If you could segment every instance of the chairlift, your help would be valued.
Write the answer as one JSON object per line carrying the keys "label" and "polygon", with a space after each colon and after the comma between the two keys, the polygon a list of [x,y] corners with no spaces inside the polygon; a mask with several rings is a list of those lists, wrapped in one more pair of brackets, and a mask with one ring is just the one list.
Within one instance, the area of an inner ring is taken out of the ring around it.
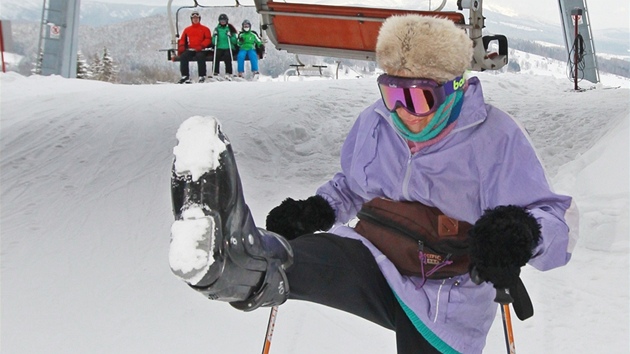
{"label": "chairlift", "polygon": [[[235,8],[242,7],[253,7],[253,5],[242,5],[239,0],[233,0],[235,1],[234,5],[202,5],[196,0],[192,0],[193,4],[179,7],[174,14],[172,6],[173,0],[168,0],[167,7],[167,12],[170,34],[170,47],[166,49],[161,49],[158,51],[167,52],[167,60],[175,62],[179,61],[179,56],[177,55],[178,43],[181,34],[179,25],[180,17],[180,13],[183,9],[186,12],[196,10],[223,7],[231,7]],[[214,57],[214,48],[205,48],[203,52],[207,52],[206,61],[212,61]],[[260,60],[264,55],[264,49],[257,52]],[[260,33],[263,44],[264,45],[267,40],[262,37],[262,27],[259,33]],[[247,56],[245,60],[249,60]]]}
{"label": "chairlift", "polygon": [[[394,15],[413,14],[445,18],[451,20],[458,26],[467,30],[469,36],[473,42],[474,52],[471,66],[472,70],[497,70],[508,63],[508,47],[507,38],[502,35],[482,36],[482,29],[485,27],[481,0],[457,0],[458,11],[442,11],[448,0],[444,0],[436,9],[429,11],[324,5],[278,2],[271,0],[254,0],[256,10],[261,16],[261,27],[278,50],[285,50],[290,53],[374,61],[377,36],[382,23],[387,18]],[[497,51],[489,51],[490,43],[497,41]],[[469,10],[469,20],[468,24],[462,12],[465,8]]]}

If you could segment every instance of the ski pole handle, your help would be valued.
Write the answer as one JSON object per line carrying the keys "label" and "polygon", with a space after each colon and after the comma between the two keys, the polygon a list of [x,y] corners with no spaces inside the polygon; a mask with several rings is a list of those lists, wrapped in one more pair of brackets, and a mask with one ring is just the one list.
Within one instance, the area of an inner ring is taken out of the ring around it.
{"label": "ski pole handle", "polygon": [[514,301],[512,297],[508,288],[504,288],[502,289],[496,289],[496,295],[494,301],[502,305],[513,303]]}

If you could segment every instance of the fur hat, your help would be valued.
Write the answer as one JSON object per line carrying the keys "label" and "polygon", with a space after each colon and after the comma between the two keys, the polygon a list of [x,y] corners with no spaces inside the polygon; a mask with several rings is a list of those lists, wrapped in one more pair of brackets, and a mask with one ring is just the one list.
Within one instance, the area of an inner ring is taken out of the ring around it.
{"label": "fur hat", "polygon": [[451,20],[417,15],[390,16],[381,26],[376,46],[376,59],[379,66],[389,75],[414,78],[423,78],[430,79],[440,82],[445,82],[460,76],[470,67],[473,54],[472,42],[464,30],[457,27]]}

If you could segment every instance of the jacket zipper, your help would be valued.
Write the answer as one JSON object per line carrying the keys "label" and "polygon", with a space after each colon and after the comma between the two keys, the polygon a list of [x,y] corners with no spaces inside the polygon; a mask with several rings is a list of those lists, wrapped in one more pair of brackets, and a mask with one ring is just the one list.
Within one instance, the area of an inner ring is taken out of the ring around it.
{"label": "jacket zipper", "polygon": [[407,162],[405,174],[403,181],[402,189],[402,193],[406,200],[411,200],[411,199],[408,192],[412,169],[410,168],[411,164],[412,157],[411,152],[408,157]]}
{"label": "jacket zipper", "polygon": [[440,300],[441,296],[441,292],[442,288],[446,281],[446,279],[444,279],[440,285],[437,293],[436,308],[435,315],[433,321],[434,323],[437,322],[439,312]]}

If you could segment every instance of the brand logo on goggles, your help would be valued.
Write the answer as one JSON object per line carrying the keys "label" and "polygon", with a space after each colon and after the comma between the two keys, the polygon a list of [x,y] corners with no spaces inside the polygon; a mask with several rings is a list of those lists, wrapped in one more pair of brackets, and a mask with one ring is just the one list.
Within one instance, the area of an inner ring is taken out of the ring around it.
{"label": "brand logo on goggles", "polygon": [[462,76],[459,80],[453,80],[453,90],[456,91],[463,87],[466,81]]}

